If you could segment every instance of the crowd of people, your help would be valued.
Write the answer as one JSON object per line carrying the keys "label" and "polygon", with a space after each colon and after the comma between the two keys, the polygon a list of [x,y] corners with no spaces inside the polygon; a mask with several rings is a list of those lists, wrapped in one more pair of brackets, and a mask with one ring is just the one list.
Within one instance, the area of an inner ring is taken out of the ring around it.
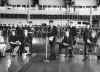
{"label": "crowd of people", "polygon": [[[2,52],[2,54],[0,55],[4,56],[6,55],[6,51],[7,52],[14,56],[19,55],[17,56],[22,56],[23,53],[26,53],[31,55],[32,54],[31,49],[33,48],[34,50],[34,47],[32,45],[32,38],[35,36],[40,37],[44,37],[42,38],[48,37],[48,41],[50,46],[50,53],[49,60],[56,60],[56,54],[57,56],[56,52],[57,54],[55,47],[57,43],[59,46],[59,50],[58,54],[65,54],[65,56],[69,57],[73,57],[74,55],[73,50],[73,46],[77,43],[77,39],[75,38],[80,38],[80,35],[83,40],[84,44],[83,54],[84,58],[83,60],[87,60],[88,59],[88,55],[93,53],[93,52],[95,49],[96,46],[98,50],[97,51],[96,56],[97,54],[97,59],[100,60],[100,49],[99,51],[100,43],[99,45],[100,38],[100,34],[99,30],[96,30],[92,28],[88,28],[78,29],[74,27],[67,26],[63,27],[58,27],[53,25],[53,21],[50,21],[50,25],[46,25],[44,22],[39,28],[35,26],[36,27],[31,27],[27,25],[23,27],[17,26],[18,27],[11,26],[13,27],[7,26],[0,26],[0,52]],[[58,40],[60,37],[61,41],[59,42],[57,42],[57,38]],[[81,31],[79,34],[78,31]]]}

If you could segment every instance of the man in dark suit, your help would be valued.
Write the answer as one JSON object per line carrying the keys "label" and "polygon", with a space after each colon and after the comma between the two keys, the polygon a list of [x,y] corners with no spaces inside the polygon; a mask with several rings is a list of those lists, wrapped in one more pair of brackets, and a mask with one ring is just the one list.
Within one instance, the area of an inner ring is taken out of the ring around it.
{"label": "man in dark suit", "polygon": [[50,47],[50,60],[55,60],[56,58],[55,47],[57,34],[57,27],[53,25],[53,21],[48,22],[50,23],[50,27],[48,29],[49,34],[48,32],[48,34]]}
{"label": "man in dark suit", "polygon": [[84,59],[82,60],[87,60],[88,58],[88,51],[87,51],[90,45],[89,46],[90,42],[90,38],[89,40],[90,36],[89,33],[90,35],[90,30],[86,28],[85,29],[83,35],[84,47]]}
{"label": "man in dark suit", "polygon": [[23,47],[24,35],[23,29],[21,27],[17,27],[16,30],[17,41],[21,42],[21,44],[18,52],[19,56],[22,56],[23,51]]}

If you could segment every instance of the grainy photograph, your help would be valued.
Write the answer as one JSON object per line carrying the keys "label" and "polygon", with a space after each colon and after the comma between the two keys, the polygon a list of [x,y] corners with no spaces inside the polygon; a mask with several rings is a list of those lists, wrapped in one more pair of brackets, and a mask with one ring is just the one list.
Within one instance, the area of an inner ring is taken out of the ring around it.
{"label": "grainy photograph", "polygon": [[0,0],[0,72],[100,72],[100,0]]}

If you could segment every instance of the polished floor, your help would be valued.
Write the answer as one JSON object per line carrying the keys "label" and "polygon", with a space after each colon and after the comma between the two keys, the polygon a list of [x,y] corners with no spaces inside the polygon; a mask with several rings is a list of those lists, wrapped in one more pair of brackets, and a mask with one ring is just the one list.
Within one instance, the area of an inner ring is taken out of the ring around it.
{"label": "polished floor", "polygon": [[21,57],[16,57],[18,56],[14,57],[8,56],[0,58],[0,72],[100,72],[100,63],[98,62],[97,61],[96,56],[93,55],[89,56],[90,59],[86,61],[82,61],[83,57],[82,55],[77,55],[70,59],[68,58],[66,58],[65,62],[58,61],[60,60],[58,59],[54,61],[50,61],[52,62],[47,63],[43,61],[43,57],[39,56],[35,54],[31,55],[33,56],[23,56],[23,58]]}

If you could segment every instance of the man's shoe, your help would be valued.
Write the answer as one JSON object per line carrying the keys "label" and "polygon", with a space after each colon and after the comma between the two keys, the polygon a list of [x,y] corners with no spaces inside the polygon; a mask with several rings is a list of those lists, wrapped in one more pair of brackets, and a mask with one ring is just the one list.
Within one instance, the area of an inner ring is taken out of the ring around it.
{"label": "man's shoe", "polygon": [[88,60],[88,57],[84,57],[83,61],[84,61]]}
{"label": "man's shoe", "polygon": [[56,56],[51,56],[50,55],[49,60],[56,60]]}

